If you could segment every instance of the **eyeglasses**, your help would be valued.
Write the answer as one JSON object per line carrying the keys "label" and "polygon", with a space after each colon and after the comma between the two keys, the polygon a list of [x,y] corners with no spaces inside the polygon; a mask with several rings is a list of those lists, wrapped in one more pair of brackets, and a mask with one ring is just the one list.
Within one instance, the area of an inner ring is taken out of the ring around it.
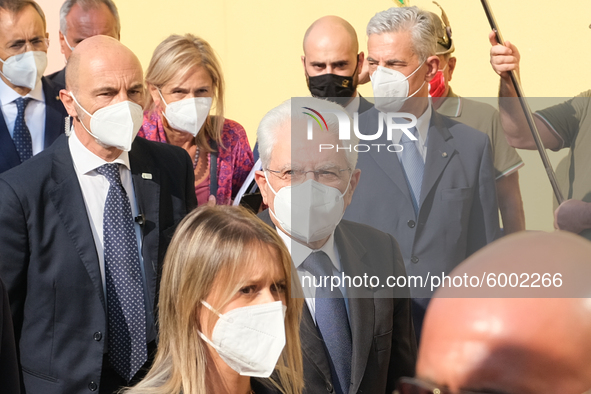
{"label": "eyeglasses", "polygon": [[346,178],[344,172],[350,172],[351,168],[342,169],[334,166],[327,167],[315,170],[306,170],[295,168],[287,169],[279,171],[268,169],[265,170],[273,174],[285,183],[290,183],[293,185],[297,185],[303,183],[306,179],[308,173],[313,173],[315,180],[327,186],[337,187],[343,184],[348,179],[348,175]]}
{"label": "eyeglasses", "polygon": [[47,51],[49,44],[49,40],[46,38],[34,38],[31,40],[20,40],[12,41],[8,46],[4,48],[4,51],[11,56],[21,54],[27,51],[27,44],[31,47],[33,51]]}
{"label": "eyeglasses", "polygon": [[454,392],[445,387],[436,385],[432,383],[416,378],[411,378],[403,377],[398,381],[397,388],[394,393],[397,394],[508,394],[504,392],[496,390],[490,391],[479,391],[461,390]]}

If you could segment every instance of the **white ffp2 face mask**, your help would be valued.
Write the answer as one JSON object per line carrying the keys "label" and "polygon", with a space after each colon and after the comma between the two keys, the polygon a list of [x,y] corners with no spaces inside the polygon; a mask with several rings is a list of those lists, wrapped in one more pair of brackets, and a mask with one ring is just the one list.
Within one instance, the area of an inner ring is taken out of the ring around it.
{"label": "white ffp2 face mask", "polygon": [[410,75],[406,76],[403,73],[380,66],[378,66],[375,72],[370,76],[375,100],[375,108],[384,113],[393,112],[397,112],[408,98],[412,97],[424,86],[425,82],[413,93],[409,97],[409,84],[408,79],[418,71],[424,63],[423,61]]}
{"label": "white ffp2 face mask", "polygon": [[167,104],[158,88],[158,91],[162,100],[166,106],[166,110],[162,113],[171,127],[177,130],[189,133],[196,137],[204,123],[209,113],[212,103],[212,97],[197,97],[185,99]]}
{"label": "white ffp2 face mask", "polygon": [[261,377],[266,378],[270,376],[274,369],[286,343],[284,322],[286,307],[281,301],[243,307],[234,309],[222,315],[215,310],[206,301],[201,301],[203,305],[220,317],[214,327],[211,340],[201,332],[198,333],[204,341],[214,348],[226,364],[242,376]]}
{"label": "white ffp2 face mask", "polygon": [[33,90],[42,77],[47,67],[47,53],[40,51],[29,51],[16,55],[12,56],[5,61],[0,60],[3,64],[2,70],[1,72],[9,82],[16,86],[28,88]]}
{"label": "white ffp2 face mask", "polygon": [[270,209],[270,213],[290,236],[305,243],[315,242],[323,239],[331,235],[344,215],[344,196],[347,192],[350,184],[350,179],[344,193],[333,187],[327,186],[311,179],[295,186],[285,186],[277,192],[271,187],[265,171],[265,177],[268,185],[275,196],[274,203],[274,211]]}
{"label": "white ffp2 face mask", "polygon": [[92,115],[82,107],[71,92],[69,92],[75,103],[91,118],[89,131],[81,120],[80,122],[87,132],[102,144],[125,151],[131,150],[132,143],[142,125],[143,119],[143,110],[141,106],[130,101],[125,101],[102,108],[96,111]]}

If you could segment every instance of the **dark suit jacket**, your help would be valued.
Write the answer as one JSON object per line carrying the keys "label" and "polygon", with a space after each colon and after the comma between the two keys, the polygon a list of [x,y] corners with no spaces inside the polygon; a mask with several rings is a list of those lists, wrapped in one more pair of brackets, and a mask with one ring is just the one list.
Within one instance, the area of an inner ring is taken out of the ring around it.
{"label": "dark suit jacket", "polygon": [[64,68],[52,74],[46,76],[46,78],[50,80],[53,84],[58,94],[60,89],[65,89],[65,66]]}
{"label": "dark suit jacket", "polygon": [[360,115],[365,112],[366,112],[372,108],[373,108],[374,105],[366,99],[360,95],[360,102],[358,111],[359,115]]}
{"label": "dark suit jacket", "polygon": [[[427,139],[427,153],[420,199],[418,218],[415,214],[404,170],[396,154],[382,148],[379,153],[375,148],[366,153],[359,153],[357,166],[362,172],[356,191],[344,217],[349,220],[369,225],[394,236],[400,245],[408,277],[419,275],[426,279],[428,274],[441,276],[442,272],[448,273],[468,256],[499,236],[499,227],[494,172],[489,138],[485,134],[433,111]],[[374,108],[360,117],[359,128],[365,134],[373,134],[378,128],[378,111]],[[429,286],[422,288],[412,286],[411,291],[414,297],[430,297],[432,293]],[[389,145],[385,128],[381,138],[367,143]]]}
{"label": "dark suit jacket", "polygon": [[[91,382],[99,385],[107,329],[106,308],[98,257],[81,190],[73,165],[67,138],[64,134],[49,148],[17,167],[0,176],[0,275],[5,281],[9,293],[24,385],[28,394],[87,393]],[[161,262],[169,241],[165,236],[196,204],[192,163],[185,151],[175,146],[147,141],[137,137],[129,154],[132,176],[138,209],[146,217],[142,230],[142,254],[150,302],[156,307]],[[151,174],[151,179],[146,179],[142,174]]]}
{"label": "dark suit jacket", "polygon": [[[65,122],[64,120],[68,115],[59,97],[55,92],[55,87],[53,83],[43,76],[42,81],[46,107],[45,131],[44,148],[48,147],[56,140],[58,136],[64,133]],[[13,140],[8,129],[2,112],[0,110],[0,173],[8,170],[22,163],[21,162]]]}
{"label": "dark suit jacket", "polygon": [[16,348],[14,336],[12,319],[7,291],[1,279],[0,282],[0,387],[3,394],[19,394],[20,390],[18,364]]}
{"label": "dark suit jacket", "polygon": [[[351,384],[348,393],[392,394],[396,381],[402,376],[414,376],[417,349],[410,311],[410,303],[408,291],[402,291],[404,297],[393,298],[391,292],[378,286],[378,289],[367,288],[347,289],[349,313],[352,335],[352,359]],[[335,230],[335,239],[344,273],[351,276],[368,274],[382,277],[386,274],[398,276],[406,275],[397,242],[393,237],[367,226],[342,220]],[[307,305],[305,303],[300,329],[304,366],[305,394],[332,392],[332,381],[329,363],[321,338]],[[267,209],[259,215],[264,222],[274,227]]]}

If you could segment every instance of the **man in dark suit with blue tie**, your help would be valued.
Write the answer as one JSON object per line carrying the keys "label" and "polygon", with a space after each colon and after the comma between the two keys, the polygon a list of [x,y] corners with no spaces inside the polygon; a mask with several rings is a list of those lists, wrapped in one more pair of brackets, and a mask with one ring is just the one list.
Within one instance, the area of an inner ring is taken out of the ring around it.
{"label": "man in dark suit with blue tie", "polygon": [[22,383],[27,394],[80,393],[92,392],[111,393],[140,377],[153,355],[156,336],[156,306],[161,263],[176,225],[196,204],[191,160],[185,151],[176,147],[135,138],[143,120],[142,104],[144,97],[143,73],[138,58],[115,39],[96,35],[82,42],[70,58],[66,73],[67,90],[61,90],[61,98],[74,122],[70,133],[59,137],[52,146],[21,165],[0,175],[0,274],[8,289],[18,347]]}
{"label": "man in dark suit with blue tie", "polygon": [[47,65],[48,36],[44,14],[38,4],[31,0],[0,0],[0,102],[1,106],[0,117],[0,173],[18,165],[51,145],[59,135],[64,133],[64,121],[67,115],[64,107],[56,93],[56,87],[42,75]]}
{"label": "man in dark suit with blue tie", "polygon": [[[368,226],[340,220],[350,202],[361,175],[355,168],[356,154],[345,149],[319,151],[320,146],[350,143],[349,147],[356,145],[353,141],[339,141],[339,124],[336,120],[335,111],[348,118],[346,111],[336,103],[316,98],[290,99],[272,110],[262,119],[257,133],[263,170],[256,173],[256,179],[268,209],[259,215],[266,223],[276,228],[290,251],[295,268],[304,287],[305,304],[300,328],[304,366],[305,394],[314,394],[324,392],[342,394],[364,393],[389,394],[394,390],[397,379],[402,376],[413,376],[416,357],[416,344],[411,319],[408,288],[394,289],[386,284],[387,277],[407,279],[397,242],[393,237]],[[308,122],[309,117],[304,113],[320,113],[319,122]],[[314,138],[306,140],[306,125],[311,128]],[[327,277],[331,285],[309,285],[312,281],[317,284]],[[344,275],[351,278],[352,282],[335,283]]]}
{"label": "man in dark suit with blue tie", "polygon": [[[376,105],[360,117],[358,128],[365,135],[379,134],[370,142],[373,148],[360,153],[357,166],[364,174],[345,217],[350,220],[375,227],[394,236],[399,243],[408,275],[417,278],[412,285],[414,327],[419,337],[424,314],[433,291],[429,277],[446,275],[468,256],[498,237],[500,229],[490,141],[486,134],[439,114],[433,110],[428,94],[429,82],[438,70],[439,60],[436,54],[436,31],[431,14],[416,7],[393,7],[375,15],[368,24],[368,59]],[[393,127],[394,123],[404,127]]]}

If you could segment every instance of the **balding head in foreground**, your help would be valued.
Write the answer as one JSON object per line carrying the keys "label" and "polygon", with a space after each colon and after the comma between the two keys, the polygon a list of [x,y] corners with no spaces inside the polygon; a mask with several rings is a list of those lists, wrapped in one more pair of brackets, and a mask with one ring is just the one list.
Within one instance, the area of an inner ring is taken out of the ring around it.
{"label": "balding head in foreground", "polygon": [[[430,394],[436,388],[446,387],[453,393],[467,391],[515,394],[543,393],[580,394],[591,388],[591,298],[446,298],[454,295],[454,289],[444,288],[439,291],[427,311],[417,367],[417,376],[422,380],[433,383],[434,387],[425,386]],[[579,267],[591,265],[591,243],[577,236],[567,233],[521,233],[507,237],[487,247],[464,262],[464,272],[479,270],[486,272],[494,271],[500,266],[513,266],[512,272],[531,272],[532,265],[540,272],[575,272]]]}

